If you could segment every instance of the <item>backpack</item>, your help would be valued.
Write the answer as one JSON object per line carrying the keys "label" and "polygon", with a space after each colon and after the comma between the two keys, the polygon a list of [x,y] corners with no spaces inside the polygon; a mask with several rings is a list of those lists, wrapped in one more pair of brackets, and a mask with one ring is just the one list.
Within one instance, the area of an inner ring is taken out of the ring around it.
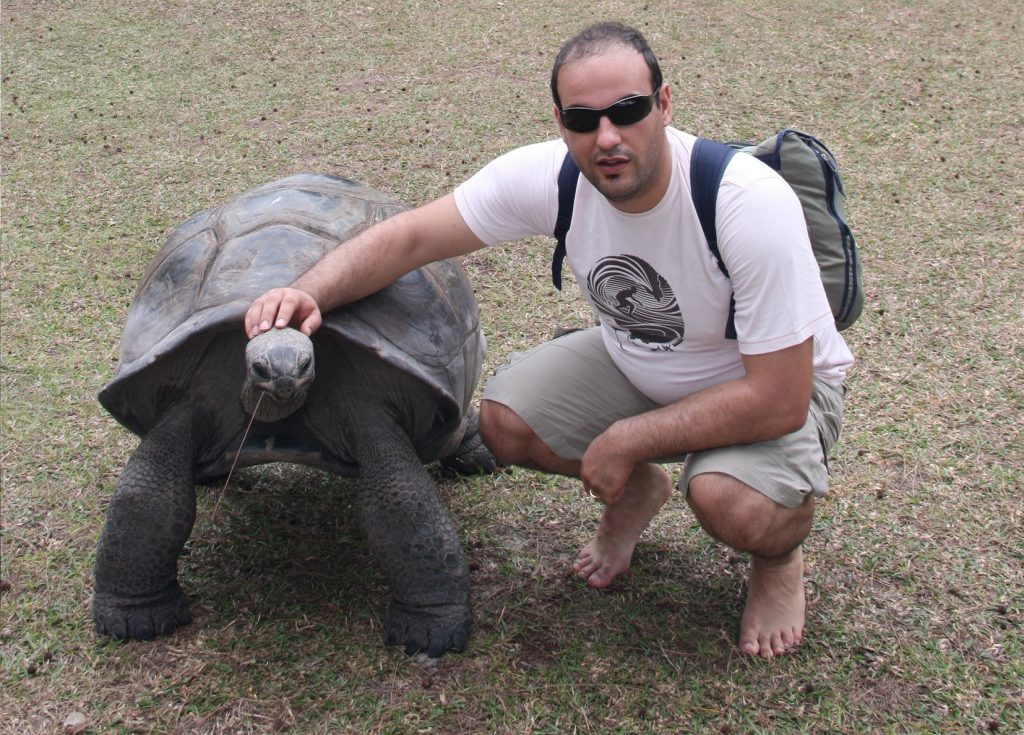
{"label": "backpack", "polygon": [[[791,186],[801,202],[812,246],[837,329],[841,332],[854,323],[862,311],[864,295],[861,280],[861,268],[853,235],[845,220],[845,194],[834,157],[824,144],[812,136],[792,129],[784,129],[760,143],[721,143],[699,137],[691,155],[690,183],[693,202],[710,249],[721,272],[728,278],[729,274],[718,249],[715,221],[715,211],[719,184],[729,160],[738,151],[754,156],[778,172]],[[557,289],[561,290],[561,268],[565,255],[565,238],[570,225],[579,170],[567,153],[558,177],[559,206],[554,235],[558,242],[552,259],[552,281]],[[735,304],[732,300],[725,335],[729,339],[736,339],[734,320]]]}

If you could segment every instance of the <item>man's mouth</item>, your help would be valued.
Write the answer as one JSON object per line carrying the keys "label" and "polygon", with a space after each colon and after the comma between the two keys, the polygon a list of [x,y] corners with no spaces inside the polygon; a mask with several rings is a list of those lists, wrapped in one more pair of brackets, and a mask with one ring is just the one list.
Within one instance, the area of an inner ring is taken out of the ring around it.
{"label": "man's mouth", "polygon": [[601,171],[603,175],[610,177],[620,175],[629,163],[629,158],[625,156],[611,156],[599,158],[596,162],[597,168]]}

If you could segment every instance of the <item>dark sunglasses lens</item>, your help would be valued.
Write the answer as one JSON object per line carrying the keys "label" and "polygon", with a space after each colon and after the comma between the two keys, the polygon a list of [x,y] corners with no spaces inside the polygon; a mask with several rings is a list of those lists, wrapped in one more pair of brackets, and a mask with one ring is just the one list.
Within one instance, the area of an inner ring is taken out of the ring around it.
{"label": "dark sunglasses lens", "polygon": [[618,126],[624,126],[634,124],[645,118],[651,111],[653,102],[650,96],[628,98],[619,102],[607,109],[607,114],[611,122]]}
{"label": "dark sunglasses lens", "polygon": [[597,128],[602,111],[585,108],[570,108],[562,110],[561,119],[564,127],[571,131],[581,133],[590,132]]}
{"label": "dark sunglasses lens", "polygon": [[580,133],[591,132],[597,128],[601,117],[607,116],[612,123],[617,126],[626,126],[634,124],[645,118],[651,111],[653,104],[653,96],[639,96],[623,99],[606,108],[598,110],[589,108],[569,108],[562,110],[561,116],[563,125],[571,131]]}

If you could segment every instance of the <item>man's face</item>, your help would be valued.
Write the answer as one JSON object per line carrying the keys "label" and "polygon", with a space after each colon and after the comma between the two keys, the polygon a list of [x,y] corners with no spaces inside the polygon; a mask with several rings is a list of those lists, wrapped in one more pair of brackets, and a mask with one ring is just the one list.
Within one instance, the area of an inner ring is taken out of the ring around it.
{"label": "man's face", "polygon": [[[636,213],[649,210],[660,201],[668,186],[670,175],[667,139],[664,130],[671,120],[668,86],[663,84],[657,96],[660,101],[645,118],[631,125],[616,126],[606,117],[601,117],[596,129],[590,132],[573,132],[562,125],[560,109],[555,109],[562,136],[582,173],[615,207],[626,212]],[[582,107],[601,109],[627,97],[652,94],[650,72],[641,55],[631,48],[614,44],[600,54],[570,62],[559,69],[558,88],[563,108]]]}

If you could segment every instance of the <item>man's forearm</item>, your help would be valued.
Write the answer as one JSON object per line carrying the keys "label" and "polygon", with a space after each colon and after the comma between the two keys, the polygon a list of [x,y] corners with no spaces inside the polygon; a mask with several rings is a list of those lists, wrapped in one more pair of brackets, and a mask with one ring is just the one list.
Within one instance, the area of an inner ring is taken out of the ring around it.
{"label": "man's forearm", "polygon": [[798,428],[803,422],[797,423],[754,395],[737,381],[715,386],[670,405],[620,421],[610,428],[617,440],[628,447],[627,452],[639,461],[661,459],[711,448],[754,443],[779,437]]}
{"label": "man's forearm", "polygon": [[338,246],[294,282],[292,287],[310,294],[324,314],[334,308],[377,292],[407,273],[431,262],[468,253],[485,246],[467,226],[458,211],[453,196],[449,194],[422,207],[402,212],[377,224]]}
{"label": "man's forearm", "polygon": [[774,439],[799,428],[806,420],[813,385],[812,338],[803,343],[779,352],[743,359],[748,370],[746,376],[698,392],[667,406],[616,422],[608,431],[612,440],[637,461],[656,460],[711,448],[753,443]]}
{"label": "man's forearm", "polygon": [[398,215],[374,226],[336,247],[293,283],[292,287],[309,293],[324,313],[341,305],[355,301],[376,292],[422,264],[417,262],[409,266],[408,249],[402,241],[403,228]]}

